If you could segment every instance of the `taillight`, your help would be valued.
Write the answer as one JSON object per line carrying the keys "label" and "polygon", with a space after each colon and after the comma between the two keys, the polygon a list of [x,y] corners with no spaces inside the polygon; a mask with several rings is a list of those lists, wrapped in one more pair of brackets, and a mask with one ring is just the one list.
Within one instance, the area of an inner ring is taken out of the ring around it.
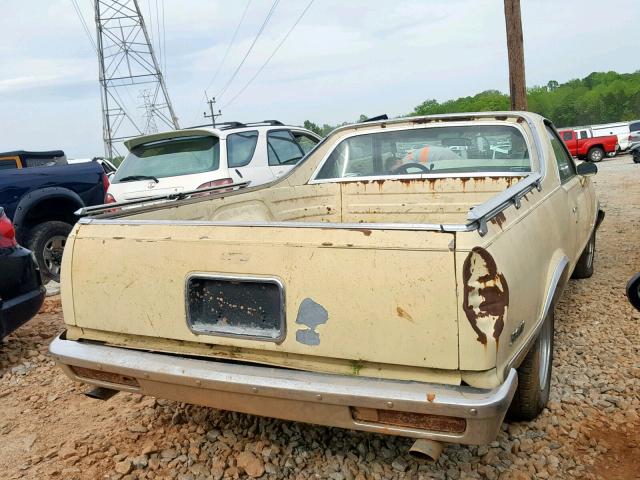
{"label": "taillight", "polygon": [[102,178],[103,190],[105,193],[105,203],[107,203],[106,200],[106,196],[110,183],[108,176],[106,174],[102,174]]}
{"label": "taillight", "polygon": [[[212,181],[201,184],[197,189],[204,189],[218,186],[227,185],[233,184],[233,180],[230,178],[221,179]],[[228,192],[234,190],[231,188],[227,188],[229,189],[224,189],[214,190],[210,192],[205,192],[201,194],[193,194],[192,197],[198,197],[208,195],[215,193],[219,193]]]}
{"label": "taillight", "polygon": [[225,179],[221,179],[208,182],[204,183],[201,185],[197,187],[197,189],[201,189],[214,187],[224,185],[233,184],[233,180],[230,178],[223,178]]}
{"label": "taillight", "polygon": [[11,222],[1,209],[0,211],[0,248],[6,248],[13,247],[17,246],[17,242],[15,236],[15,230]]}
{"label": "taillight", "polygon": [[114,203],[116,203],[116,201],[114,197],[110,193],[106,193],[104,201],[105,204]]}

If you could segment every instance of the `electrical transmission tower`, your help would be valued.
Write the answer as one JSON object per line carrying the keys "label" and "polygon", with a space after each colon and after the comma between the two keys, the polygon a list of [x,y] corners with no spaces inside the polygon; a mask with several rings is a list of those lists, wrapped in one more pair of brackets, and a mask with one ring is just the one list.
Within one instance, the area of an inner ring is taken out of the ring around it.
{"label": "electrical transmission tower", "polygon": [[[158,125],[172,129],[179,128],[178,121],[170,101],[166,85],[138,4],[138,0],[94,0],[95,17],[97,32],[97,46],[99,61],[99,78],[101,86],[101,93],[105,155],[109,158],[119,155],[118,143],[126,138],[147,133],[158,131]],[[139,105],[135,98],[143,99],[143,106]]]}

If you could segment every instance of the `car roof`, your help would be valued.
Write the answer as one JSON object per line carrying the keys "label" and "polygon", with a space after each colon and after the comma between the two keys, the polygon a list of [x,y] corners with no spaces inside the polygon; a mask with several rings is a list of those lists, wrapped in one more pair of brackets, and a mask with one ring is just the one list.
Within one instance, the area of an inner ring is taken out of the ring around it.
{"label": "car roof", "polygon": [[141,144],[160,140],[197,135],[211,135],[216,136],[224,141],[229,134],[258,130],[261,131],[268,130],[291,129],[304,131],[317,135],[301,126],[288,125],[276,120],[264,120],[266,121],[244,123],[238,122],[223,122],[217,123],[215,128],[211,125],[200,125],[168,131],[160,133],[135,137],[124,142],[125,146],[129,149]]}

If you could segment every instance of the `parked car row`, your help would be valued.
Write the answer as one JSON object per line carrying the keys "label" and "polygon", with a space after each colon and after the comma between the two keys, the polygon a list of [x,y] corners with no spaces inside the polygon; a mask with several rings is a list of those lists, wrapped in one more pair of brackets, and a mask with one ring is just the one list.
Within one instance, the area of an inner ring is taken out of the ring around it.
{"label": "parked car row", "polygon": [[[619,152],[626,152],[640,143],[640,120],[637,121],[612,123],[578,127],[564,128],[559,130],[563,132],[575,132],[576,139],[587,139],[615,136],[617,139],[616,151],[609,151],[602,145],[598,146],[606,154],[611,156]],[[581,156],[590,161],[600,161],[589,158],[587,149]],[[596,159],[600,152],[596,152],[595,157]],[[568,137],[567,140],[573,140]]]}
{"label": "parked car row", "polygon": [[559,130],[559,133],[570,152],[572,156],[592,162],[599,162],[608,154],[614,155],[618,149],[618,138],[616,135],[598,136],[594,136],[590,129],[586,128],[578,130]]}

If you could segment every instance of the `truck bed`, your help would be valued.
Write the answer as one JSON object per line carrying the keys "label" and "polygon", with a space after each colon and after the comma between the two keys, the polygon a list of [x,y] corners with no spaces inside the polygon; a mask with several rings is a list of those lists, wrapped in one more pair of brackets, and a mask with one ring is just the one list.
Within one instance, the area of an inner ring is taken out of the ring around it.
{"label": "truck bed", "polygon": [[211,201],[199,199],[187,200],[179,206],[152,207],[140,213],[126,213],[116,214],[112,217],[137,220],[290,222],[397,223],[428,224],[466,224],[469,210],[515,184],[522,179],[521,175],[508,176],[455,178],[451,177],[410,179],[395,181],[376,180],[296,186],[283,185],[264,189],[257,189],[252,192],[231,195]]}

